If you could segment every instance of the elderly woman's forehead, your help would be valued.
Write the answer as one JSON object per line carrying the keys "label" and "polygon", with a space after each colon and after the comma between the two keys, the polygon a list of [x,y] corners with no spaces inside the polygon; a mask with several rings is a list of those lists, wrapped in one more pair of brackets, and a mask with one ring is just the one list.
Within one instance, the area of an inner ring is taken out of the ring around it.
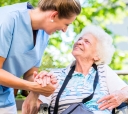
{"label": "elderly woman's forehead", "polygon": [[80,36],[80,38],[81,38],[85,39],[83,38],[89,39],[93,38],[96,39],[96,38],[93,34],[89,33],[87,33]]}

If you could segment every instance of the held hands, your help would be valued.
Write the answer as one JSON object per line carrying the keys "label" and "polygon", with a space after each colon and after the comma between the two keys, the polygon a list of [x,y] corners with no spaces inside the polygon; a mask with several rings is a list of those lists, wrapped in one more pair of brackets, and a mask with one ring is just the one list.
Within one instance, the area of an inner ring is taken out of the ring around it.
{"label": "held hands", "polygon": [[119,106],[120,104],[126,100],[126,95],[125,94],[126,92],[122,90],[118,90],[120,91],[115,91],[115,92],[100,99],[100,101],[99,99],[97,103],[102,103],[99,107],[101,110],[108,109],[110,110],[114,108]]}
{"label": "held hands", "polygon": [[29,90],[39,94],[43,95],[47,97],[51,95],[55,90],[58,86],[57,80],[55,76],[52,74],[45,71],[43,71],[39,73],[38,73],[35,71],[33,72],[34,82],[30,82],[31,86],[31,90]]}
{"label": "held hands", "polygon": [[55,89],[58,85],[56,77],[52,74],[54,73],[50,73],[49,71],[49,73],[45,71],[41,71],[38,75],[37,73],[36,70],[33,74],[34,78],[34,82],[36,82],[42,86],[43,87],[47,87],[45,86],[51,85],[55,87]]}

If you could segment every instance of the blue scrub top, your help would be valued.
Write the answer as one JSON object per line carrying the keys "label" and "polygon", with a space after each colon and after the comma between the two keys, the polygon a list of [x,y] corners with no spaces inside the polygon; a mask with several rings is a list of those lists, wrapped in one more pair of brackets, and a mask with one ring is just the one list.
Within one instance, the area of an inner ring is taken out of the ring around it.
{"label": "blue scrub top", "polygon": [[[6,59],[3,65],[3,69],[9,72],[18,77],[22,76],[24,73],[33,67],[38,67],[40,66],[43,53],[48,43],[48,35],[45,31],[41,30],[38,30],[36,42],[35,46],[34,47],[33,36],[33,31],[32,29],[30,17],[28,12],[29,10],[27,7],[27,3],[21,3],[13,5],[12,5],[0,8],[0,15],[2,15],[2,17],[0,19],[0,56],[4,57]],[[0,108],[5,107],[11,106],[15,104],[15,100],[12,87],[10,88],[0,85]]]}

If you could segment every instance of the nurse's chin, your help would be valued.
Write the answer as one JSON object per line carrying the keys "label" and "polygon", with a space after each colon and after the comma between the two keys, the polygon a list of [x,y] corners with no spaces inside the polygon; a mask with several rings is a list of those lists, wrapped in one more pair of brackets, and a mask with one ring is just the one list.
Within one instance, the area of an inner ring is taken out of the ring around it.
{"label": "nurse's chin", "polygon": [[45,31],[48,35],[50,35],[54,33],[55,32],[51,32]]}

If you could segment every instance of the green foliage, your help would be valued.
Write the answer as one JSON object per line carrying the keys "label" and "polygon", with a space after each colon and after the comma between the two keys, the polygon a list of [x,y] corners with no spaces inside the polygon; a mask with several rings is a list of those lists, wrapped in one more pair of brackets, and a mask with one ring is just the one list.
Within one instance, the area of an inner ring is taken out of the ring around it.
{"label": "green foliage", "polygon": [[[114,45],[116,46],[117,41],[115,40],[121,40],[122,38],[123,37],[119,36],[116,35],[106,28],[106,25],[112,23],[119,23],[123,21],[124,17],[126,17],[128,15],[128,11],[126,7],[126,4],[121,0],[109,0],[106,2],[98,2],[98,0],[93,0],[89,2],[89,4],[85,7],[83,7],[81,13],[76,19],[73,23],[74,27],[74,32],[77,34],[75,35],[79,34],[83,27],[90,24],[95,24],[102,27],[105,31],[111,35],[113,35],[112,36],[114,40]],[[114,55],[112,61],[112,63],[110,65],[111,68],[118,70],[123,69],[125,65],[124,64],[127,58],[128,52],[120,51],[122,50],[117,50]],[[67,47],[70,49],[72,46],[74,42],[73,40],[72,42],[68,43]],[[49,45],[54,45],[55,47],[59,47],[55,45],[58,43],[54,44],[52,43]],[[52,36],[51,37],[50,42],[52,42],[52,40],[54,40]],[[69,52],[65,53],[66,54],[71,53],[71,49]],[[60,36],[58,36],[58,39],[62,37]],[[66,63],[64,63],[65,65],[66,67]],[[64,54],[61,55],[64,56]],[[61,43],[63,42],[58,42]],[[62,64],[62,61],[61,62]]]}
{"label": "green foliage", "polygon": [[110,66],[112,69],[119,70],[123,69],[123,68],[125,65],[125,61],[128,57],[128,52],[123,52],[119,50],[115,50],[117,51],[114,53],[113,59],[112,57],[112,61],[110,65]]}
{"label": "green foliage", "polygon": [[0,0],[0,6],[4,6],[9,5],[16,3],[25,2],[30,2],[33,6],[37,6],[38,0]]}
{"label": "green foliage", "polygon": [[66,66],[64,64],[59,61],[58,60],[54,61],[52,55],[48,53],[45,52],[45,53],[42,59],[42,63],[39,69],[39,72],[43,70],[50,71],[50,69],[55,68],[63,68]]}
{"label": "green foliage", "polygon": [[128,85],[128,75],[123,76],[125,75],[120,75],[120,78],[126,82]]}
{"label": "green foliage", "polygon": [[23,99],[24,101],[26,97],[22,95],[21,95],[20,91],[22,90],[19,90],[18,94],[16,96],[16,100]]}

